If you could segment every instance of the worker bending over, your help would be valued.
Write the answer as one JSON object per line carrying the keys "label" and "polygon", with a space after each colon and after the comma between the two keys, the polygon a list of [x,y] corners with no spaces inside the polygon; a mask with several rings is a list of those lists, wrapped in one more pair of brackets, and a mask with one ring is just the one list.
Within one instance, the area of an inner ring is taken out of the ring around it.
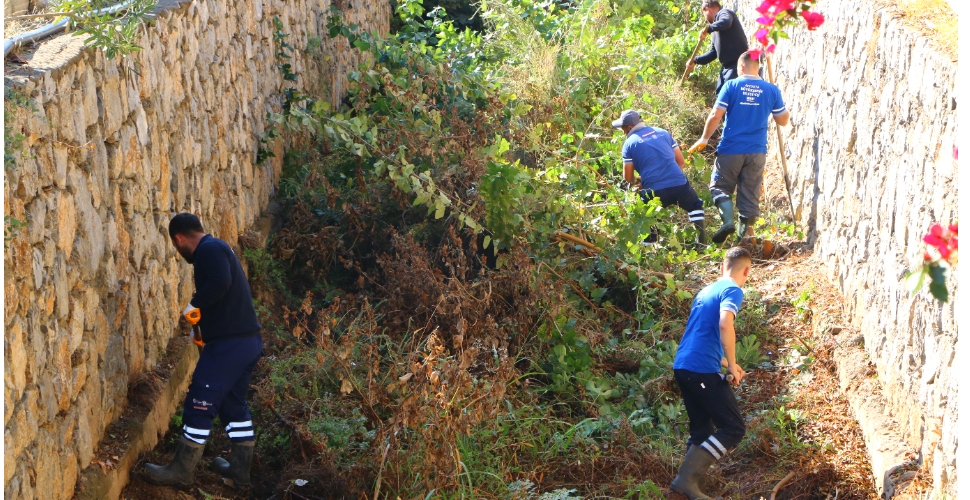
{"label": "worker bending over", "polygon": [[[662,129],[646,126],[637,111],[630,109],[622,112],[621,116],[612,123],[612,127],[621,129],[627,136],[622,148],[622,155],[624,180],[638,187],[641,198],[645,203],[654,197],[659,197],[664,207],[676,204],[687,212],[689,220],[696,226],[698,233],[698,243],[707,244],[703,204],[683,173],[685,163],[681,148],[668,132]],[[658,237],[655,228],[651,228],[651,236],[645,241],[650,242],[656,241]],[[634,171],[639,177],[639,182],[635,180]]]}
{"label": "worker bending over", "polygon": [[172,218],[168,228],[172,244],[183,258],[194,267],[195,294],[182,314],[188,322],[198,326],[205,344],[198,361],[185,400],[183,414],[183,434],[178,444],[172,462],[166,466],[146,464],[146,479],[155,484],[186,488],[194,483],[194,470],[201,457],[205,443],[210,436],[213,420],[218,415],[232,442],[230,460],[215,458],[209,468],[223,475],[226,485],[241,489],[250,488],[249,472],[255,444],[253,422],[246,401],[251,375],[262,353],[261,326],[256,317],[249,283],[235,254],[227,243],[204,232],[199,218],[189,213],[181,213]]}

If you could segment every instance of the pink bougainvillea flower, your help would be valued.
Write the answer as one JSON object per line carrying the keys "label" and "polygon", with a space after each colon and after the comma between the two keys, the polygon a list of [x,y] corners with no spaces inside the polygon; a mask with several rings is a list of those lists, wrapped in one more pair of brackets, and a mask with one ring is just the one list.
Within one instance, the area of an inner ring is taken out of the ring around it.
{"label": "pink bougainvillea flower", "polygon": [[925,251],[923,257],[924,261],[928,261],[932,260],[932,257],[928,251]]}
{"label": "pink bougainvillea flower", "polygon": [[773,2],[770,0],[765,0],[760,6],[755,9],[758,12],[762,14],[766,14],[771,7],[773,6]]}
{"label": "pink bougainvillea flower", "polygon": [[958,160],[958,147],[954,146],[953,151],[953,156],[954,160]]}
{"label": "pink bougainvillea flower", "polygon": [[756,49],[751,49],[747,52],[754,58],[760,58],[761,54],[762,54],[762,50],[760,49],[754,48]]}
{"label": "pink bougainvillea flower", "polygon": [[930,226],[929,230],[929,234],[930,234],[937,237],[942,237],[943,233],[943,229],[941,225],[939,224],[934,224]]}
{"label": "pink bougainvillea flower", "polygon": [[945,245],[945,240],[939,236],[931,234],[928,234],[923,237],[923,241],[927,244],[935,247],[939,247],[941,245]]}
{"label": "pink bougainvillea flower", "polygon": [[787,11],[793,9],[795,5],[795,0],[778,0],[774,2],[776,7],[780,11]]}
{"label": "pink bougainvillea flower", "polygon": [[770,16],[765,15],[767,16],[758,17],[757,22],[758,23],[765,26],[770,26],[774,24],[775,22],[775,18]]}
{"label": "pink bougainvillea flower", "polygon": [[767,45],[769,41],[768,35],[769,33],[767,29],[763,28],[758,30],[755,34],[755,38],[763,45]]}
{"label": "pink bougainvillea flower", "polygon": [[954,236],[950,238],[950,245],[953,250],[956,251],[958,250],[958,237]]}
{"label": "pink bougainvillea flower", "polygon": [[807,28],[810,30],[814,30],[818,27],[824,23],[824,15],[820,13],[816,12],[806,11],[802,11],[801,15],[805,20],[807,24]]}
{"label": "pink bougainvillea flower", "polygon": [[951,250],[947,244],[943,244],[938,247],[938,249],[943,259],[949,259],[951,254]]}
{"label": "pink bougainvillea flower", "polygon": [[772,43],[767,46],[765,50],[766,50],[767,53],[771,53],[772,55],[774,53],[776,49],[776,45]]}
{"label": "pink bougainvillea flower", "polygon": [[949,231],[953,234],[956,235],[958,235],[958,225],[954,224],[952,224],[948,226]]}

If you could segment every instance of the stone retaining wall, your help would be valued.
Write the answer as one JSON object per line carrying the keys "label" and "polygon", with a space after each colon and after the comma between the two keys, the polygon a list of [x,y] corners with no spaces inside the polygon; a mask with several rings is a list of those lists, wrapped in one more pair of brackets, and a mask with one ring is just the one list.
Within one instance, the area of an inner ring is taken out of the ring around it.
{"label": "stone retaining wall", "polygon": [[[173,212],[190,211],[199,214],[208,231],[234,245],[276,192],[283,144],[276,145],[276,159],[258,165],[255,160],[266,112],[279,107],[281,78],[274,61],[274,17],[280,17],[290,45],[303,49],[313,37],[321,37],[322,46],[304,55],[299,50],[291,62],[303,86],[342,96],[346,73],[357,66],[357,57],[344,40],[328,40],[325,28],[331,1],[242,0],[238,2],[196,1],[159,3],[157,20],[141,36],[142,51],[124,61],[107,60],[101,52],[83,48],[82,39],[64,35],[43,43],[24,68],[6,71],[5,84],[31,99],[35,108],[16,110],[12,127],[26,136],[24,150],[15,153],[19,168],[6,171],[4,214],[28,223],[9,243],[5,254],[4,491],[6,498],[72,498],[80,471],[87,467],[107,425],[123,411],[129,384],[155,366],[171,336],[178,335],[176,318],[193,291],[190,266],[180,260],[168,241],[167,225]],[[391,5],[384,0],[340,3],[347,22],[381,33],[388,31]]]}
{"label": "stone retaining wall", "polygon": [[[783,40],[776,56],[776,78],[792,114],[791,126],[783,128],[797,218],[815,248],[816,257],[823,262],[846,298],[846,313],[863,334],[866,352],[874,365],[887,406],[884,411],[896,423],[907,446],[929,464],[935,483],[934,499],[944,493],[956,497],[957,381],[952,373],[957,331],[954,303],[940,304],[925,291],[913,297],[902,284],[905,273],[919,265],[925,246],[920,239],[933,222],[949,223],[957,219],[956,100],[955,84],[957,64],[930,44],[928,36],[903,24],[890,8],[869,2],[821,1],[817,4],[827,21],[816,31],[794,30],[791,41]],[[742,0],[737,7],[749,35],[754,33],[757,1]],[[771,131],[769,158],[777,158],[777,141]],[[950,280],[951,295],[956,293],[955,279]]]}

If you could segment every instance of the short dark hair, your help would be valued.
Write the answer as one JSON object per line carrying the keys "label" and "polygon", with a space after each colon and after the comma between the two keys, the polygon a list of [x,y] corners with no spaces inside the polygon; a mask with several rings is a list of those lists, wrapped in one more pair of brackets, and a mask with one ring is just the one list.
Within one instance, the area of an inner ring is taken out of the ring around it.
{"label": "short dark hair", "polygon": [[748,250],[742,247],[732,247],[725,252],[724,261],[727,265],[728,268],[734,268],[736,264],[744,260],[751,261],[752,259]]}
{"label": "short dark hair", "polygon": [[702,3],[702,9],[710,7],[715,6],[720,9],[721,5],[719,1],[717,0],[704,0]]}
{"label": "short dark hair", "polygon": [[745,51],[739,58],[739,65],[746,65],[751,62],[757,62],[760,66],[762,55],[759,55],[757,58],[753,56],[750,51]]}
{"label": "short dark hair", "polygon": [[204,230],[200,220],[196,215],[189,213],[181,213],[174,216],[169,223],[169,234],[172,239],[176,234],[187,235],[204,232]]}

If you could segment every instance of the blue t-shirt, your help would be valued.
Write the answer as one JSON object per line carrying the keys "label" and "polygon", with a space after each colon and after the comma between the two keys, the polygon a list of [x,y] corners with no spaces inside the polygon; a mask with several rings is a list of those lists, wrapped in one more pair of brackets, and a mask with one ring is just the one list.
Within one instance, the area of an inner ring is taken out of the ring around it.
{"label": "blue t-shirt", "polygon": [[699,373],[720,373],[721,360],[724,356],[724,351],[720,336],[720,311],[729,311],[737,315],[742,304],[744,293],[731,278],[722,278],[699,292],[695,298],[684,334],[678,348],[673,367],[675,369],[683,369]]}
{"label": "blue t-shirt", "polygon": [[738,154],[767,153],[768,115],[782,115],[786,110],[779,88],[757,76],[743,75],[724,84],[717,98],[715,107],[726,111],[726,120],[722,139],[717,148],[718,154]]}
{"label": "blue t-shirt", "polygon": [[637,130],[631,131],[624,143],[622,149],[623,164],[632,163],[634,169],[640,176],[642,189],[657,190],[685,185],[687,180],[677,163],[674,150],[678,145],[666,130],[646,126]]}

